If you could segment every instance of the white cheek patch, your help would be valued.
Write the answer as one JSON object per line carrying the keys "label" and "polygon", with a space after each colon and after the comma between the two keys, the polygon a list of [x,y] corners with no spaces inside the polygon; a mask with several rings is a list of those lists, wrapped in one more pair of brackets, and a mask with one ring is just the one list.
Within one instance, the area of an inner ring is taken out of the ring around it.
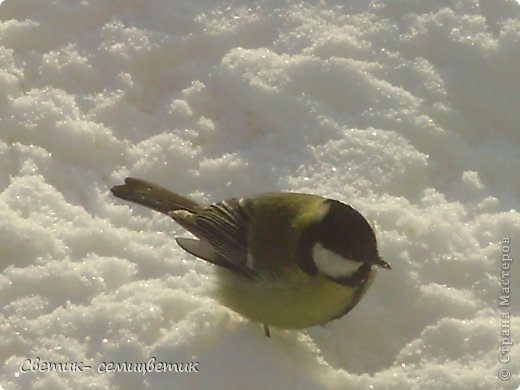
{"label": "white cheek patch", "polygon": [[325,248],[320,243],[316,243],[313,248],[313,260],[316,266],[321,273],[334,278],[339,278],[348,277],[358,270],[362,263],[347,259]]}
{"label": "white cheek patch", "polygon": [[326,202],[324,202],[321,206],[319,211],[317,215],[316,216],[316,221],[320,221],[323,220],[328,213],[330,209],[330,204]]}

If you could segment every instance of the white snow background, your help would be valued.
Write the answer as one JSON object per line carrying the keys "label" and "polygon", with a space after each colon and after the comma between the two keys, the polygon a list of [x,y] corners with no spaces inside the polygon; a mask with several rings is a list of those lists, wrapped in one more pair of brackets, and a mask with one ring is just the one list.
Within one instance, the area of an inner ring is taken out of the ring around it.
{"label": "white snow background", "polygon": [[[6,0],[0,7],[0,385],[10,389],[515,389],[520,383],[520,207],[520,7],[515,0],[279,1],[82,0]],[[381,254],[394,267],[380,273],[360,305],[342,319],[301,331],[275,331],[269,340],[261,328],[218,304],[209,293],[214,268],[179,249],[173,237],[188,235],[165,216],[115,199],[108,190],[130,175],[153,181],[207,202],[271,191],[311,192],[347,202],[375,223]],[[511,336],[515,343],[508,364],[498,362],[502,326],[499,305],[502,237],[511,240]],[[198,362],[198,373],[98,373],[96,367],[103,362],[145,362],[152,357],[169,362]],[[82,362],[94,368],[74,373],[20,371],[26,358],[57,362]],[[500,369],[509,369],[513,377],[503,383],[497,376]]]}

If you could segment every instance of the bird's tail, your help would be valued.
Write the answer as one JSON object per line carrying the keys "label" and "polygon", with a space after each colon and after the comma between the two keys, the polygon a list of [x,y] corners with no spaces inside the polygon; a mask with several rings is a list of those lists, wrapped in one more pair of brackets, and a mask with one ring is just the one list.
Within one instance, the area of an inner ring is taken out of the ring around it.
{"label": "bird's tail", "polygon": [[166,214],[175,210],[184,210],[193,211],[200,207],[198,203],[189,198],[152,183],[137,178],[127,177],[123,185],[114,186],[111,191],[114,195],[122,199],[133,202],[160,212]]}

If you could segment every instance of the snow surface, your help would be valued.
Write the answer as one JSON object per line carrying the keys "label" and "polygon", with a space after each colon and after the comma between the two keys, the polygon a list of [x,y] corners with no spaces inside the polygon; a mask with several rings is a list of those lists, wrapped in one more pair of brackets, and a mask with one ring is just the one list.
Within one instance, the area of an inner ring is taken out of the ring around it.
{"label": "snow surface", "polygon": [[[6,0],[0,7],[0,381],[4,389],[171,389],[323,389],[514,389],[520,384],[520,204],[520,7],[515,0],[277,1],[82,0]],[[324,326],[300,331],[274,331],[268,340],[261,328],[216,303],[209,291],[214,269],[179,249],[172,237],[186,234],[168,218],[114,199],[108,190],[129,175],[155,181],[206,202],[276,190],[318,193],[350,203],[375,224],[381,253],[394,269],[380,272],[371,290],[351,314]],[[502,323],[500,319],[501,238],[511,239],[511,336],[515,343],[508,364],[498,362]],[[169,362],[198,361],[199,373],[106,374],[95,371],[100,362],[145,362],[152,357]],[[74,373],[20,371],[24,360],[38,356],[47,361],[92,364],[92,369]],[[503,383],[497,376],[500,369],[509,369],[513,376]]]}

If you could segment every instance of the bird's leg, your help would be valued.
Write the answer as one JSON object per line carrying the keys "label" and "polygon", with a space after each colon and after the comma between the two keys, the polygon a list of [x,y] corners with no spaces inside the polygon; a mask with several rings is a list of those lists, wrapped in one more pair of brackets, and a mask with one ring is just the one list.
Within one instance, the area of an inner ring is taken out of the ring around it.
{"label": "bird's leg", "polygon": [[268,326],[269,325],[263,324],[265,335],[267,337],[271,337],[270,332],[270,330]]}

